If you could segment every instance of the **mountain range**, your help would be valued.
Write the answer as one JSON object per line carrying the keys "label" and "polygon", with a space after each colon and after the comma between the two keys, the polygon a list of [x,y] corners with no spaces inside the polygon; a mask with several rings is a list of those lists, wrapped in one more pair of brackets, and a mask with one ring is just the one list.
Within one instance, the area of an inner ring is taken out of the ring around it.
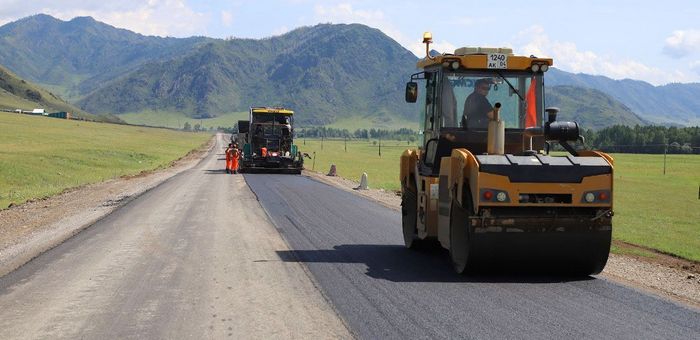
{"label": "mountain range", "polygon": [[[192,117],[205,118],[227,113],[245,111],[252,105],[275,105],[292,107],[300,112],[298,122],[309,125],[328,124],[347,117],[387,117],[416,122],[418,116],[416,107],[403,102],[403,87],[410,74],[415,72],[417,57],[377,29],[358,24],[342,25],[323,24],[295,29],[283,35],[262,39],[165,38],[145,36],[84,17],[63,21],[47,15],[35,15],[0,27],[0,63],[20,76],[47,88],[89,112],[122,114],[148,110],[182,112]],[[560,105],[562,118],[576,117],[584,127],[597,128],[614,124],[645,124],[649,122],[684,125],[700,122],[700,84],[676,84],[653,86],[645,82],[569,73],[552,68],[547,75],[547,105]]]}
{"label": "mountain range", "polygon": [[547,75],[547,84],[551,86],[564,85],[596,89],[618,100],[642,118],[652,123],[678,125],[700,125],[700,83],[675,83],[659,86],[655,86],[643,81],[626,79],[620,80],[614,80],[607,77],[579,73],[575,74],[552,68]]}

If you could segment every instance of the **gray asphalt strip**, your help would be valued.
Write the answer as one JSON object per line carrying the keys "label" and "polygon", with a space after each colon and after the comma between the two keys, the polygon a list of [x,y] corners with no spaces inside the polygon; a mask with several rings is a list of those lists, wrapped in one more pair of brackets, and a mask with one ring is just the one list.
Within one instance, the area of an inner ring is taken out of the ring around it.
{"label": "gray asphalt strip", "polygon": [[696,310],[596,277],[572,278],[551,276],[495,275],[457,276],[452,272],[446,251],[440,249],[419,251],[404,249],[402,240],[400,214],[361,197],[303,176],[245,174],[247,182],[292,250],[277,253],[283,261],[303,262],[354,333],[363,338],[556,338],[677,339],[700,338],[700,313]]}

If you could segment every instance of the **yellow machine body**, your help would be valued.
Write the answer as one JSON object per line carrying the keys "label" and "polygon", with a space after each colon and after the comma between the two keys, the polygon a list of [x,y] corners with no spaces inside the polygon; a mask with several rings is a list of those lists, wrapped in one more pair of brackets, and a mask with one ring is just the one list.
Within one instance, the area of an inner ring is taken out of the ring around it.
{"label": "yellow machine body", "polygon": [[[534,266],[540,269],[553,267],[578,274],[591,274],[601,272],[607,260],[612,229],[613,157],[601,152],[575,149],[568,144],[574,136],[578,137],[578,124],[571,122],[555,122],[556,109],[547,109],[549,120],[545,121],[543,76],[552,63],[552,59],[516,56],[509,49],[463,48],[449,54],[423,58],[417,64],[423,71],[412,76],[412,82],[407,85],[407,101],[423,93],[423,147],[404,151],[400,160],[400,179],[402,190],[402,221],[405,244],[411,248],[432,239],[450,251],[451,259],[456,271],[460,273],[479,268],[493,269],[502,265]],[[486,146],[489,132],[482,128],[468,126],[466,93],[486,83],[492,88],[500,86],[503,92],[491,96],[504,102],[506,122],[504,154],[488,154]],[[554,156],[548,150],[556,141],[571,152]],[[461,124],[456,120],[462,100],[464,116]],[[536,122],[536,126],[525,126],[527,113]],[[425,80],[424,86],[417,86],[414,80]]]}

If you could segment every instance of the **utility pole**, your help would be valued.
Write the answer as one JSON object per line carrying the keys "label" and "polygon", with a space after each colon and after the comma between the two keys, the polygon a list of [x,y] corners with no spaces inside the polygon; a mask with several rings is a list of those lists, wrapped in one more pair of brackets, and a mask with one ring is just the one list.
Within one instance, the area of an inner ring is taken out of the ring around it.
{"label": "utility pole", "polygon": [[663,175],[667,174],[666,173],[666,159],[668,146],[666,143],[664,151],[664,158]]}

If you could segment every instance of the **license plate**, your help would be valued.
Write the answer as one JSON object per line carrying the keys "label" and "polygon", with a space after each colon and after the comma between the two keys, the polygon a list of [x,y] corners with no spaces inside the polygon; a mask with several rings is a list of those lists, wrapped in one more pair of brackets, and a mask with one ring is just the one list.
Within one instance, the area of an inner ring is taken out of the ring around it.
{"label": "license plate", "polygon": [[490,69],[506,69],[507,67],[507,55],[502,53],[491,53],[487,55],[487,68]]}

